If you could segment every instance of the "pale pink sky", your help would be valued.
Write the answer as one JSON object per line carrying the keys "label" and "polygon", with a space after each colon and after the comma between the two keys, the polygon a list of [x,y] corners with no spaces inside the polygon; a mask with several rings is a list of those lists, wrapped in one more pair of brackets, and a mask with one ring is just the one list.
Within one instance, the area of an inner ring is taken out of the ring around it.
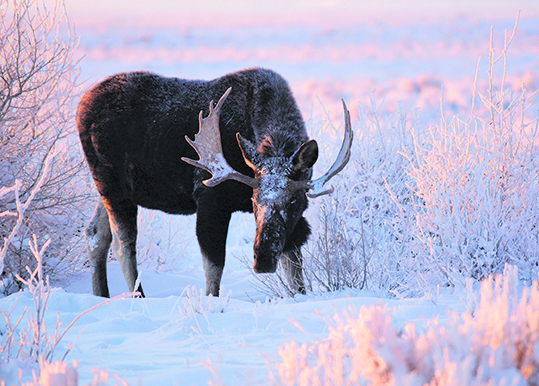
{"label": "pale pink sky", "polygon": [[77,26],[84,27],[111,23],[120,26],[163,26],[174,27],[209,26],[224,27],[228,25],[307,24],[332,24],[387,21],[392,22],[408,22],[420,19],[436,19],[457,16],[465,16],[473,19],[485,17],[505,17],[515,14],[521,8],[523,17],[539,15],[539,0],[347,0],[273,0],[269,1],[247,0],[196,0],[65,0],[70,18]]}

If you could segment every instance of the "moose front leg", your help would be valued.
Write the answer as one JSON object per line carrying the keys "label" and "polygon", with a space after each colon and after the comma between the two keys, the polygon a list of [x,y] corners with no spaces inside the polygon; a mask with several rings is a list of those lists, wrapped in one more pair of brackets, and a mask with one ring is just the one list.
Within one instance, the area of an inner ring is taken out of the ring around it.
{"label": "moose front leg", "polygon": [[299,248],[293,251],[283,253],[280,260],[284,271],[287,278],[288,283],[293,292],[296,293],[306,294],[303,275],[302,260],[302,256]]}
{"label": "moose front leg", "polygon": [[225,262],[225,251],[228,228],[231,216],[230,213],[223,212],[217,209],[216,200],[212,198],[212,202],[198,210],[197,215],[196,228],[196,232],[202,256],[204,269],[206,278],[206,295],[212,294],[214,296],[219,296],[220,284]]}

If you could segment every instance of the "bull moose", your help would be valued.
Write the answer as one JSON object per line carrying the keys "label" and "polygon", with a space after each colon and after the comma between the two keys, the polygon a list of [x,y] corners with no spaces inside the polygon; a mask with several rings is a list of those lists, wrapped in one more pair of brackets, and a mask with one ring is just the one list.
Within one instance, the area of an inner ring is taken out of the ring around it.
{"label": "bull moose", "polygon": [[137,290],[144,296],[140,285],[135,289],[137,278],[136,246],[138,205],[172,214],[196,214],[196,233],[202,256],[206,279],[206,294],[218,295],[225,259],[225,246],[231,214],[236,211],[254,212],[256,227],[254,246],[254,271],[258,273],[275,272],[279,259],[291,288],[298,293],[305,293],[300,248],[310,235],[310,227],[303,214],[308,204],[308,198],[330,193],[323,185],[348,163],[353,135],[349,113],[343,100],[345,120],[345,139],[336,160],[326,174],[312,181],[312,167],[318,157],[318,144],[308,138],[304,122],[288,84],[279,74],[267,69],[254,68],[239,71],[208,81],[164,77],[150,72],[131,72],[114,75],[95,85],[81,97],[77,112],[77,124],[83,149],[100,197],[93,216],[85,232],[91,269],[93,294],[109,298],[106,270],[107,256],[111,243],[130,291]]}

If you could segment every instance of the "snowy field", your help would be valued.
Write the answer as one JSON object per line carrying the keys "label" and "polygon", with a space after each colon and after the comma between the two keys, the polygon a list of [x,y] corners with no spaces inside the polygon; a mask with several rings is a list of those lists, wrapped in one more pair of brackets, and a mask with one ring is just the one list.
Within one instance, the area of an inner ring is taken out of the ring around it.
{"label": "snowy field", "polygon": [[[227,5],[207,0],[196,6],[183,1],[93,1],[66,0],[67,11],[81,38],[79,48],[82,88],[116,72],[145,69],[169,76],[209,80],[235,70],[255,66],[273,68],[288,80],[310,129],[329,116],[338,129],[342,118],[341,97],[350,107],[354,128],[358,123],[361,109],[374,98],[382,115],[417,110],[424,125],[437,120],[442,92],[446,110],[453,114],[468,114],[479,57],[478,89],[487,84],[486,63],[492,26],[496,46],[502,46],[505,32],[513,29],[518,9],[522,9],[519,25],[508,54],[507,83],[517,91],[521,85],[534,92],[539,86],[539,5],[538,1],[412,2],[380,1],[376,6],[350,1],[279,1],[266,13],[247,0]],[[220,299],[198,298],[206,283],[194,230],[194,217],[172,217],[144,211],[140,220],[140,263],[141,279],[147,299],[118,299],[83,316],[70,328],[55,351],[55,359],[61,359],[71,341],[73,347],[64,360],[76,367],[80,385],[90,384],[100,369],[111,375],[103,384],[156,385],[225,385],[281,384],[270,380],[279,372],[274,366],[284,360],[282,348],[289,342],[313,344],[338,331],[336,315],[358,315],[361,307],[379,305],[385,310],[396,332],[404,332],[406,324],[415,324],[418,335],[428,330],[428,326],[446,323],[455,316],[449,311],[464,312],[478,306],[478,287],[433,288],[417,296],[400,299],[388,291],[349,289],[331,293],[312,293],[284,299],[273,298],[254,285],[250,269],[242,262],[245,257],[251,260],[254,226],[252,215],[234,214],[227,244],[227,258]],[[45,318],[48,331],[53,332],[58,317],[64,329],[76,316],[104,300],[91,295],[90,272],[83,272],[63,288],[52,289]],[[9,385],[31,380],[32,365],[18,360],[0,367],[0,377]],[[25,306],[33,309],[32,295],[28,291],[0,299],[0,309],[16,320]],[[110,262],[108,274],[111,297],[128,291],[117,262]],[[501,371],[492,376],[507,385],[527,384],[518,374]],[[315,204],[308,211],[312,223],[317,223],[319,206]],[[403,377],[401,384],[422,384],[420,380]],[[382,329],[386,318],[373,321]],[[24,371],[23,380],[19,380],[19,365]],[[404,370],[394,370],[394,374],[406,374]]]}

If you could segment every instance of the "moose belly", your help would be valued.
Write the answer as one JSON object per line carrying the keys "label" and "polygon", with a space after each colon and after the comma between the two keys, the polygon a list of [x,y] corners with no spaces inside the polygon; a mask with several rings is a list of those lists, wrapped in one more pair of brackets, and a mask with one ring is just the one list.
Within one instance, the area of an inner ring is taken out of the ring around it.
{"label": "moose belly", "polygon": [[167,178],[162,178],[152,176],[145,173],[141,173],[140,168],[138,171],[131,169],[130,178],[131,176],[132,197],[136,204],[146,208],[158,210],[172,214],[192,214],[196,212],[196,204],[192,196],[193,187],[191,182],[178,183],[178,179],[171,175]]}

